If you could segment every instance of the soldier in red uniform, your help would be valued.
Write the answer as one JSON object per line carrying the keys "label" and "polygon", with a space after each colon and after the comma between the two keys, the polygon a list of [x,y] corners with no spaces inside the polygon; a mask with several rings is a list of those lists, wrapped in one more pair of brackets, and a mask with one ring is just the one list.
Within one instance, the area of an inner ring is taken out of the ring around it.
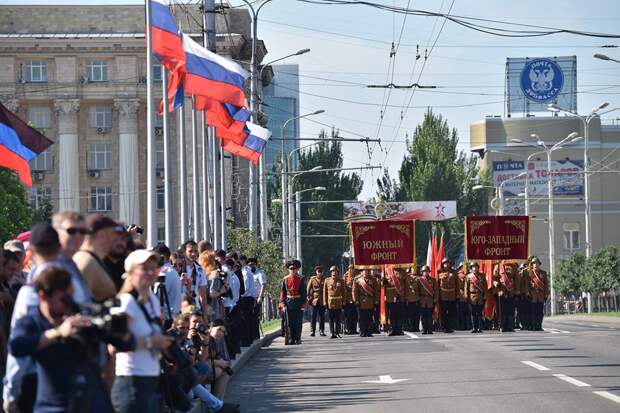
{"label": "soldier in red uniform", "polygon": [[290,339],[290,344],[301,344],[302,322],[302,312],[306,305],[306,288],[304,280],[298,273],[301,263],[297,260],[292,260],[287,263],[288,274],[283,279],[280,296],[280,300],[281,306],[285,309],[288,322],[289,335]]}

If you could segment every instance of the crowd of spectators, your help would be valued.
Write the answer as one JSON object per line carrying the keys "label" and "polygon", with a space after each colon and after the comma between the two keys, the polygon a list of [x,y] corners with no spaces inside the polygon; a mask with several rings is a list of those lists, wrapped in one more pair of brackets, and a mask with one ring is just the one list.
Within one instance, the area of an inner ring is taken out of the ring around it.
{"label": "crowd of spectators", "polygon": [[175,250],[161,243],[149,251],[142,243],[142,228],[122,223],[102,214],[92,214],[85,217],[72,210],[55,213],[51,223],[36,224],[29,233],[5,243],[0,255],[0,369],[3,376],[2,405],[5,412],[144,412],[189,411],[197,407],[210,412],[236,412],[241,406],[224,402],[227,385],[233,373],[231,363],[241,351],[241,347],[251,345],[260,335],[260,308],[266,289],[267,278],[259,268],[257,260],[232,251],[214,250],[210,242],[189,240]]}

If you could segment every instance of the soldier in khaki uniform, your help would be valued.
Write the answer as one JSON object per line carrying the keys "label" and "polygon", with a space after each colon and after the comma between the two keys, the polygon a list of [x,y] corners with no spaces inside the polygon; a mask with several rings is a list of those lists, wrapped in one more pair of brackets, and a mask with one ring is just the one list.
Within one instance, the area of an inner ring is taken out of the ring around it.
{"label": "soldier in khaki uniform", "polygon": [[311,278],[307,286],[307,297],[308,303],[311,307],[311,332],[310,336],[314,337],[316,331],[317,317],[319,322],[319,328],[320,336],[326,336],[325,331],[325,307],[323,299],[323,287],[325,280],[322,266],[318,265],[314,268],[316,275]]}
{"label": "soldier in khaki uniform", "polygon": [[408,329],[413,332],[419,332],[420,320],[420,314],[418,302],[420,297],[418,276],[414,268],[405,276],[405,292],[404,296],[405,300],[405,304],[406,324]]}
{"label": "soldier in khaki uniform", "polygon": [[530,309],[531,325],[531,329],[534,331],[543,331],[542,325],[544,310],[544,305],[549,297],[549,281],[547,273],[540,268],[541,262],[537,257],[533,257],[530,262],[530,267],[527,271],[528,277],[526,285],[527,293],[531,305]]}
{"label": "soldier in khaki uniform", "polygon": [[421,269],[421,275],[417,278],[418,284],[419,298],[418,302],[422,320],[423,334],[433,334],[433,321],[432,316],[435,305],[439,299],[439,289],[437,280],[430,276],[430,266],[424,265]]}
{"label": "soldier in khaki uniform", "polygon": [[329,313],[329,323],[331,338],[341,338],[342,325],[341,321],[342,317],[342,310],[344,306],[345,296],[345,281],[340,277],[338,269],[336,266],[331,266],[330,271],[331,277],[325,280],[323,291],[323,300]]}
{"label": "soldier in khaki uniform", "polygon": [[464,286],[466,277],[469,272],[467,266],[463,263],[461,263],[458,268],[457,274],[459,283],[458,288],[457,313],[458,315],[457,330],[467,330],[471,329],[471,313],[469,307],[469,305],[466,300]]}
{"label": "soldier in khaki uniform", "polygon": [[373,315],[375,308],[379,303],[380,295],[380,286],[376,278],[371,271],[372,270],[364,269],[361,275],[355,279],[353,291],[353,299],[358,309],[360,333],[360,337],[373,337],[371,332]]}
{"label": "soldier in khaki uniform", "polygon": [[391,271],[385,270],[382,277],[382,282],[385,289],[385,298],[387,310],[389,315],[390,327],[390,336],[395,336],[404,335],[403,328],[404,301],[405,285],[405,276],[404,271],[398,269],[394,269]]}
{"label": "soldier in khaki uniform", "polygon": [[498,264],[495,269],[497,273],[497,277],[494,276],[494,287],[497,289],[500,302],[501,314],[500,327],[500,331],[505,332],[514,332],[515,306],[515,302],[519,289],[517,282],[517,266],[513,263],[507,263],[503,266],[503,272]]}
{"label": "soldier in khaki uniform", "polygon": [[358,334],[357,329],[358,314],[353,299],[353,290],[355,279],[355,271],[353,265],[350,265],[348,270],[345,274],[344,280],[345,284],[345,305],[344,309],[345,329],[345,334],[349,335]]}
{"label": "soldier in khaki uniform", "polygon": [[452,262],[447,257],[442,260],[442,267],[438,275],[439,287],[439,298],[441,314],[441,323],[444,333],[454,333],[453,327],[456,319],[456,306],[459,295],[458,290],[458,276],[456,272],[452,267]]}
{"label": "soldier in khaki uniform", "polygon": [[527,276],[526,270],[528,265],[524,262],[518,268],[515,279],[518,294],[515,299],[517,312],[518,326],[521,330],[526,330],[529,323],[529,302],[526,293],[526,285],[525,287]]}
{"label": "soldier in khaki uniform", "polygon": [[480,272],[479,271],[479,264],[475,262],[470,263],[471,272],[466,276],[464,286],[464,293],[467,303],[470,305],[473,329],[472,328],[472,333],[482,333],[481,327],[482,321],[482,312],[488,291],[486,279],[486,275]]}

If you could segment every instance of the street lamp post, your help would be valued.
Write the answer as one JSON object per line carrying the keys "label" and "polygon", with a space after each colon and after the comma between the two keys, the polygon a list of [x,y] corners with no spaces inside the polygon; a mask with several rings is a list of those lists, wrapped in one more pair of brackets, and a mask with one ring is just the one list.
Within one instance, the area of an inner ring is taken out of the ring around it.
{"label": "street lamp post", "polygon": [[582,139],[582,137],[578,137],[575,131],[561,141],[549,147],[542,141],[538,135],[530,135],[537,140],[536,144],[525,142],[519,139],[512,139],[513,142],[523,144],[537,148],[542,148],[547,156],[548,193],[548,225],[549,247],[549,270],[550,274],[549,279],[551,299],[551,315],[556,315],[556,300],[554,284],[555,272],[555,238],[554,215],[553,182],[552,175],[551,160],[552,152],[561,148],[566,144],[570,144]]}
{"label": "street lamp post", "polygon": [[288,210],[286,202],[287,176],[287,163],[285,155],[284,140],[285,135],[284,135],[287,124],[292,121],[306,117],[324,113],[324,110],[317,110],[317,111],[310,113],[287,119],[281,127],[281,172],[280,170],[281,178],[281,191],[282,213],[282,249],[285,261],[288,257],[288,245],[289,241],[287,224],[288,220]]}
{"label": "street lamp post", "polygon": [[[598,112],[608,106],[609,102],[604,102],[594,109],[586,116],[580,115],[561,108],[561,107],[556,104],[549,104],[547,109],[551,112],[556,113],[561,112],[580,119],[583,125],[584,133],[584,185],[585,207],[585,237],[586,257],[590,258],[592,254],[591,229],[591,216],[590,193],[589,170],[589,125],[592,120],[593,119],[598,116]],[[587,296],[588,306],[588,313],[592,312],[590,292]]]}
{"label": "street lamp post", "polygon": [[310,173],[322,170],[322,166],[318,165],[306,171],[290,172],[286,175],[292,175],[288,180],[287,197],[288,201],[286,206],[287,210],[288,220],[287,224],[288,228],[289,240],[288,252],[289,256],[293,256],[296,251],[296,239],[295,212],[293,201],[292,197],[294,193],[293,190],[294,185],[293,184],[295,178],[306,173]]}
{"label": "street lamp post", "polygon": [[295,200],[295,255],[300,261],[302,256],[301,247],[301,194],[305,192],[316,191],[325,191],[326,187],[319,186],[318,187],[297,191],[294,196]]}

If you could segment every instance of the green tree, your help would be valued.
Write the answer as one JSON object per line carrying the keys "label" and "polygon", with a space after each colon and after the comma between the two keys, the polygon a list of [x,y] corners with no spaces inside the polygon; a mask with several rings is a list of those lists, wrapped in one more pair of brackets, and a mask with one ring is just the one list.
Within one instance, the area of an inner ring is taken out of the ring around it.
{"label": "green tree", "polygon": [[[430,108],[425,115],[422,123],[416,127],[411,141],[407,141],[407,150],[399,171],[399,182],[391,184],[391,188],[396,188],[394,199],[400,201],[427,201],[456,200],[459,218],[435,224],[436,229],[445,230],[446,254],[454,259],[462,251],[464,226],[463,216],[485,214],[488,191],[476,191],[472,189],[477,183],[485,184],[489,177],[488,172],[480,171],[475,158],[457,149],[458,137],[456,129],[451,129],[443,116],[434,114]],[[432,224],[428,222],[417,222],[416,227],[416,245],[419,260],[424,259]]]}
{"label": "green tree", "polygon": [[620,288],[620,254],[618,248],[614,245],[610,245],[598,251],[587,260],[586,266],[584,285],[586,291],[597,293],[608,292]]}
{"label": "green tree", "polygon": [[[315,238],[307,237],[302,238],[302,261],[306,268],[304,272],[308,274],[308,268],[318,263],[325,266],[338,265],[342,262],[342,254],[349,249],[348,228],[345,223],[331,222],[303,222],[302,227],[302,235],[343,235],[343,237],[319,237]],[[362,182],[359,174],[336,171],[320,172],[301,174],[294,182],[294,192],[317,187],[325,187],[326,191],[306,193],[302,195],[302,199],[324,201],[355,200],[362,189]],[[319,136],[319,143],[302,152],[299,161],[299,170],[309,170],[320,165],[324,170],[343,168],[342,143],[335,141],[320,141],[329,137],[333,139],[339,137],[338,131],[332,130],[330,136],[323,130]],[[301,205],[301,216],[303,220],[324,220],[333,221],[342,220],[343,214],[343,205],[340,201],[335,203],[307,203]]]}
{"label": "green tree", "polygon": [[268,290],[273,297],[278,297],[280,284],[282,278],[286,271],[283,266],[283,262],[280,244],[272,241],[263,241],[248,229],[244,228],[229,228],[227,240],[229,248],[237,251],[249,257],[253,257],[257,258],[260,267],[268,277]]}
{"label": "green tree", "polygon": [[577,253],[573,253],[566,258],[561,260],[555,275],[554,282],[558,292],[564,296],[579,295],[584,289],[586,269],[586,259],[585,255]]}
{"label": "green tree", "polygon": [[0,241],[4,243],[18,234],[29,229],[32,223],[33,214],[27,200],[27,191],[19,181],[16,174],[12,171],[4,168],[0,168]]}

